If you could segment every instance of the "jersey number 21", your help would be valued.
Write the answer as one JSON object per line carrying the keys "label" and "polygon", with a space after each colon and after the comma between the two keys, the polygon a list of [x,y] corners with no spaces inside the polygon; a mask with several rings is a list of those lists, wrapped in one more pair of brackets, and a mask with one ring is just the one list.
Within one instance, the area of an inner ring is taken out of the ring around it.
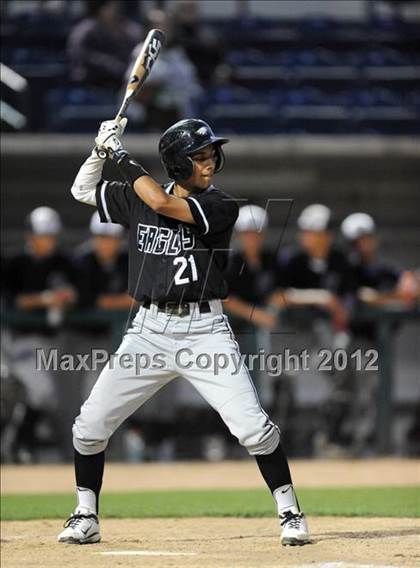
{"label": "jersey number 21", "polygon": [[[179,267],[175,274],[174,279],[175,285],[182,285],[187,284],[192,281],[197,281],[198,279],[197,267],[196,266],[194,256],[190,255],[188,259],[184,257],[178,257],[174,259],[173,264]],[[189,273],[185,274],[188,268],[188,264],[190,265],[191,273],[191,278]]]}

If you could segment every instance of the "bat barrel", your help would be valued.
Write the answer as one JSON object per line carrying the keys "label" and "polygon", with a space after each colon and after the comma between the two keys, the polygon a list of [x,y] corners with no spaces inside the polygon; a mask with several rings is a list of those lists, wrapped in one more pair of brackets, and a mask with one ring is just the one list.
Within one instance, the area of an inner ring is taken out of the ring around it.
{"label": "bat barrel", "polygon": [[114,120],[120,120],[126,111],[132,99],[141,88],[148,76],[160,52],[165,40],[165,35],[160,29],[152,29],[147,35],[145,39],[141,50],[135,62],[131,71],[129,80],[124,98],[120,108]]}

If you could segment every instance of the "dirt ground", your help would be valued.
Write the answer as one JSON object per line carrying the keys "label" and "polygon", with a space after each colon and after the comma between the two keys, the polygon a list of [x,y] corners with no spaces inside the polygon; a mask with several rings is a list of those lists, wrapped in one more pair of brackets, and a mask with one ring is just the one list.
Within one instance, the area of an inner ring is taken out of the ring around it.
{"label": "dirt ground", "polygon": [[[106,464],[103,491],[135,491],[185,489],[206,489],[225,488],[242,489],[263,487],[262,479],[253,459],[244,461],[212,463],[204,462],[126,464],[110,463]],[[420,485],[420,460],[386,458],[366,460],[291,460],[290,465],[295,486],[302,487]],[[1,470],[1,493],[65,493],[71,491],[74,485],[73,466],[45,464],[32,466],[3,466]]]}
{"label": "dirt ground", "polygon": [[[262,568],[286,566],[300,568],[407,567],[420,567],[420,519],[374,519],[325,517],[309,518],[313,544],[297,548],[281,547],[278,520],[273,519],[203,519],[103,519],[101,523],[102,543],[87,546],[59,545],[55,540],[63,522],[57,520],[2,522],[2,568],[40,567],[55,568],[64,565],[102,567],[106,568],[115,566],[151,568]],[[254,463],[249,461],[217,464],[197,463],[128,465],[108,464],[104,485],[105,491],[190,488],[226,488],[263,487]],[[420,461],[387,459],[356,461],[296,461],[291,463],[296,486],[345,486],[412,485],[420,483]],[[38,466],[5,466],[2,470],[2,493],[67,492],[73,486],[73,475],[71,466]]]}
{"label": "dirt ground", "polygon": [[360,566],[394,566],[409,567],[420,566],[420,520],[406,519],[377,519],[331,518],[309,518],[313,544],[297,548],[280,546],[279,531],[276,519],[214,519],[208,518],[192,519],[102,520],[102,542],[94,545],[66,545],[55,543],[55,536],[61,528],[61,521],[15,522],[6,523],[2,532],[2,567],[7,568],[35,567],[54,568],[61,566],[112,567],[117,566],[151,568],[171,567],[176,568],[264,568],[282,566],[340,568]]}

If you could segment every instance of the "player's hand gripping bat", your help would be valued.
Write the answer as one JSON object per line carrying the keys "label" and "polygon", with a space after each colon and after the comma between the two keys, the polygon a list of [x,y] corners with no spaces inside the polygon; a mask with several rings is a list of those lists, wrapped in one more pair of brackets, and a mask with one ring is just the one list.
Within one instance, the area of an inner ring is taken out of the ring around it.
{"label": "player's hand gripping bat", "polygon": [[[133,65],[127,85],[125,94],[120,108],[115,118],[116,121],[120,121],[132,100],[144,84],[160,52],[165,40],[165,35],[160,29],[151,29],[144,42],[141,50]],[[100,158],[105,159],[107,155],[106,150],[99,149],[97,153]]]}

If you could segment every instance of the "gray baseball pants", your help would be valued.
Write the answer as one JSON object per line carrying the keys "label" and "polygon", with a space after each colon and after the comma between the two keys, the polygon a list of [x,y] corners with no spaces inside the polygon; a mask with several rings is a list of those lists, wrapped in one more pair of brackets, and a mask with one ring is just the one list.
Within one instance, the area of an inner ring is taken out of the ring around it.
{"label": "gray baseball pants", "polygon": [[76,450],[83,455],[97,454],[105,449],[109,439],[119,425],[159,390],[176,377],[181,376],[191,383],[203,397],[219,414],[231,432],[251,455],[271,454],[279,444],[279,429],[271,421],[262,408],[247,368],[238,364],[240,353],[226,315],[224,315],[221,300],[211,300],[211,313],[200,313],[197,304],[190,304],[192,313],[185,317],[167,314],[158,310],[156,305],[151,305],[150,309],[140,308],[131,327],[124,336],[120,347],[101,373],[73,426],[73,443]]}

